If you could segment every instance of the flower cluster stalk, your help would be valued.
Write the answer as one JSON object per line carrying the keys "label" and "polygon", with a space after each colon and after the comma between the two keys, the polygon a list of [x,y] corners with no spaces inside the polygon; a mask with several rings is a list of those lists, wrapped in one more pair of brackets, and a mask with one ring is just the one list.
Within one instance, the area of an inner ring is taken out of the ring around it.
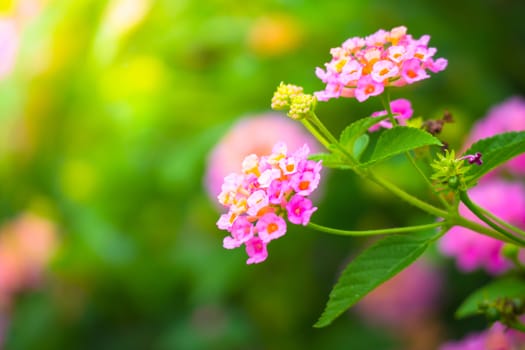
{"label": "flower cluster stalk", "polygon": [[[516,237],[503,230],[497,225],[490,224],[491,229],[462,217],[457,214],[457,208],[454,208],[447,203],[446,210],[441,209],[412,195],[385,179],[370,171],[364,171],[361,169],[354,169],[357,174],[375,183],[391,192],[408,203],[444,221],[434,227],[444,226],[451,227],[456,225],[464,227],[488,236],[494,238],[521,246],[525,246],[525,240]],[[392,232],[387,230],[349,231],[329,228],[314,224],[310,227],[325,232],[358,236],[391,233],[408,232],[417,231],[412,227],[395,228]],[[312,112],[312,120],[314,125],[320,130],[322,130],[322,139],[315,135],[320,140],[327,140],[339,150],[343,153],[350,166],[355,166],[355,159],[343,148],[339,142],[316,116]],[[440,195],[443,202],[447,201]],[[511,225],[506,222],[505,225]]]}

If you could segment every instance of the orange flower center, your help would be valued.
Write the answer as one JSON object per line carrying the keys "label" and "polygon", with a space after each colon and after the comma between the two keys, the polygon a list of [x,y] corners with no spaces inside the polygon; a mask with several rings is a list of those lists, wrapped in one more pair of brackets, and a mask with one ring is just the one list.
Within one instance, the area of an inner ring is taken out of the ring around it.
{"label": "orange flower center", "polygon": [[412,70],[408,70],[406,74],[407,74],[407,76],[411,78],[415,78],[417,77],[417,73],[416,72]]}
{"label": "orange flower center", "polygon": [[309,188],[310,184],[310,182],[308,181],[301,181],[298,186],[300,190],[305,190]]}
{"label": "orange flower center", "polygon": [[374,92],[375,91],[375,87],[372,85],[368,85],[364,90],[366,94],[370,94]]}

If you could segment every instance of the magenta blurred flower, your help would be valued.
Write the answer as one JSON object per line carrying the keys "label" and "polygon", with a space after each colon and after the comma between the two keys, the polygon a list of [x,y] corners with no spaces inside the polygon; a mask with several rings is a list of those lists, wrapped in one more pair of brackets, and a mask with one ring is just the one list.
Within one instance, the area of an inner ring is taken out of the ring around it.
{"label": "magenta blurred flower", "polygon": [[[393,115],[399,124],[403,126],[406,125],[406,120],[410,118],[413,114],[413,110],[410,101],[406,99],[397,99],[390,102],[390,107]],[[371,132],[378,131],[381,127],[386,128],[392,128],[392,123],[388,120],[382,120],[368,129]],[[370,116],[376,117],[388,115],[386,110],[381,111],[375,112]]]}
{"label": "magenta blurred flower", "polygon": [[274,146],[270,155],[260,157],[253,154],[247,156],[242,163],[242,173],[233,173],[225,177],[220,193],[217,198],[222,205],[228,208],[228,212],[219,218],[217,225],[220,229],[229,231],[230,235],[224,238],[223,245],[226,249],[236,248],[244,244],[249,258],[247,264],[263,262],[267,257],[267,243],[284,235],[287,229],[284,218],[285,214],[291,223],[306,225],[310,221],[310,217],[317,208],[313,206],[311,201],[306,197],[318,187],[322,168],[321,163],[306,159],[310,150],[306,144],[293,153],[288,152],[286,144],[279,142]]}
{"label": "magenta blurred flower", "polygon": [[406,33],[407,27],[401,26],[388,31],[380,30],[364,38],[354,37],[347,40],[339,47],[331,49],[332,60],[325,64],[325,69],[316,68],[316,76],[326,84],[325,90],[314,93],[318,100],[325,101],[331,98],[346,97],[355,97],[358,101],[363,102],[371,96],[380,95],[387,86],[404,86],[430,77],[426,70],[436,73],[445,69],[447,65],[447,60],[443,58],[434,59],[433,57],[437,50],[427,46],[431,36],[425,35],[418,39],[414,39],[411,35]]}
{"label": "magenta blurred flower", "polygon": [[[499,240],[477,233],[462,227],[454,227],[439,241],[439,248],[443,254],[456,258],[458,268],[463,271],[469,272],[481,267],[491,274],[500,274],[512,266],[500,253],[504,243]],[[521,228],[525,228],[525,187],[522,183],[504,181],[493,178],[480,183],[469,191],[469,195],[475,203],[499,217]],[[461,215],[485,225],[462,204],[459,209]]]}
{"label": "magenta blurred flower", "polygon": [[486,331],[471,334],[459,341],[451,341],[444,344],[438,350],[514,350],[523,349],[525,346],[525,336],[517,331],[508,329],[500,323],[496,322]]}
{"label": "magenta blurred flower", "polygon": [[[265,113],[240,119],[222,138],[208,156],[208,161],[205,179],[205,186],[210,197],[214,202],[221,191],[221,186],[226,175],[238,171],[239,166],[247,154],[251,154],[259,156],[270,153],[274,145],[284,139],[290,149],[297,149],[306,143],[312,152],[318,152],[320,148],[316,140],[302,128],[301,124],[279,113]],[[276,182],[272,182],[274,188],[280,185]]]}
{"label": "magenta blurred flower", "polygon": [[370,323],[393,330],[409,331],[432,316],[438,307],[442,283],[441,273],[422,258],[420,259],[364,297],[357,305],[356,309],[359,314]]}
{"label": "magenta blurred flower", "polygon": [[[475,124],[466,144],[466,149],[477,140],[493,136],[499,133],[514,131],[525,131],[525,99],[516,96],[508,99],[490,109],[487,115]],[[525,175],[525,154],[516,157],[507,162],[505,168],[514,174]]]}
{"label": "magenta blurred flower", "polygon": [[4,19],[0,18],[0,80],[7,76],[11,72],[14,67],[19,44],[19,34],[17,30],[15,21],[11,19]]}

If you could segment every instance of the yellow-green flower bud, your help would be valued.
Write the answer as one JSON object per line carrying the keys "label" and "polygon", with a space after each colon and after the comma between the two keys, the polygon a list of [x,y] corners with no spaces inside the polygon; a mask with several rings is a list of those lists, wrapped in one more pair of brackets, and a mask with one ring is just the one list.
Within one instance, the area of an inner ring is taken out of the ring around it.
{"label": "yellow-green flower bud", "polygon": [[290,108],[292,98],[303,93],[303,89],[302,87],[290,84],[285,84],[281,82],[274,94],[272,98],[271,108],[275,110],[285,110]]}
{"label": "yellow-green flower bud", "polygon": [[300,94],[291,98],[291,102],[290,109],[287,115],[291,118],[297,120],[307,117],[310,113],[314,111],[316,104],[317,100],[313,95],[307,94]]}

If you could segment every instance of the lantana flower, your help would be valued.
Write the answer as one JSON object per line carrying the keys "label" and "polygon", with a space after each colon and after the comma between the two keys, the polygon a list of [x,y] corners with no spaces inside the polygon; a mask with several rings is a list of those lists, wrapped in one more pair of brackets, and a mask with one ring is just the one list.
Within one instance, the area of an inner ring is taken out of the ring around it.
{"label": "lantana flower", "polygon": [[430,77],[426,70],[436,73],[445,69],[448,62],[443,58],[433,59],[437,49],[427,46],[431,36],[425,35],[418,39],[414,39],[407,31],[407,27],[401,26],[388,31],[380,30],[364,38],[354,37],[347,40],[340,47],[331,49],[332,60],[325,64],[325,69],[316,68],[316,74],[326,85],[326,89],[314,93],[318,100],[327,102],[330,98],[347,97],[355,97],[358,101],[363,102],[371,96],[380,95],[387,86],[404,86]]}
{"label": "lantana flower", "polygon": [[279,142],[274,146],[270,155],[260,157],[254,154],[248,155],[242,163],[242,170],[241,174],[233,173],[225,177],[221,192],[218,197],[219,202],[228,208],[228,213],[222,214],[217,223],[218,228],[229,232],[229,236],[225,237],[223,241],[224,248],[229,249],[237,248],[244,244],[248,257],[247,264],[260,263],[267,258],[267,246],[269,242],[285,235],[287,228],[285,217],[293,224],[308,225],[311,216],[317,209],[308,197],[319,185],[322,167],[321,161],[317,162],[307,159],[310,149],[306,144],[293,153],[289,153],[286,144]]}

